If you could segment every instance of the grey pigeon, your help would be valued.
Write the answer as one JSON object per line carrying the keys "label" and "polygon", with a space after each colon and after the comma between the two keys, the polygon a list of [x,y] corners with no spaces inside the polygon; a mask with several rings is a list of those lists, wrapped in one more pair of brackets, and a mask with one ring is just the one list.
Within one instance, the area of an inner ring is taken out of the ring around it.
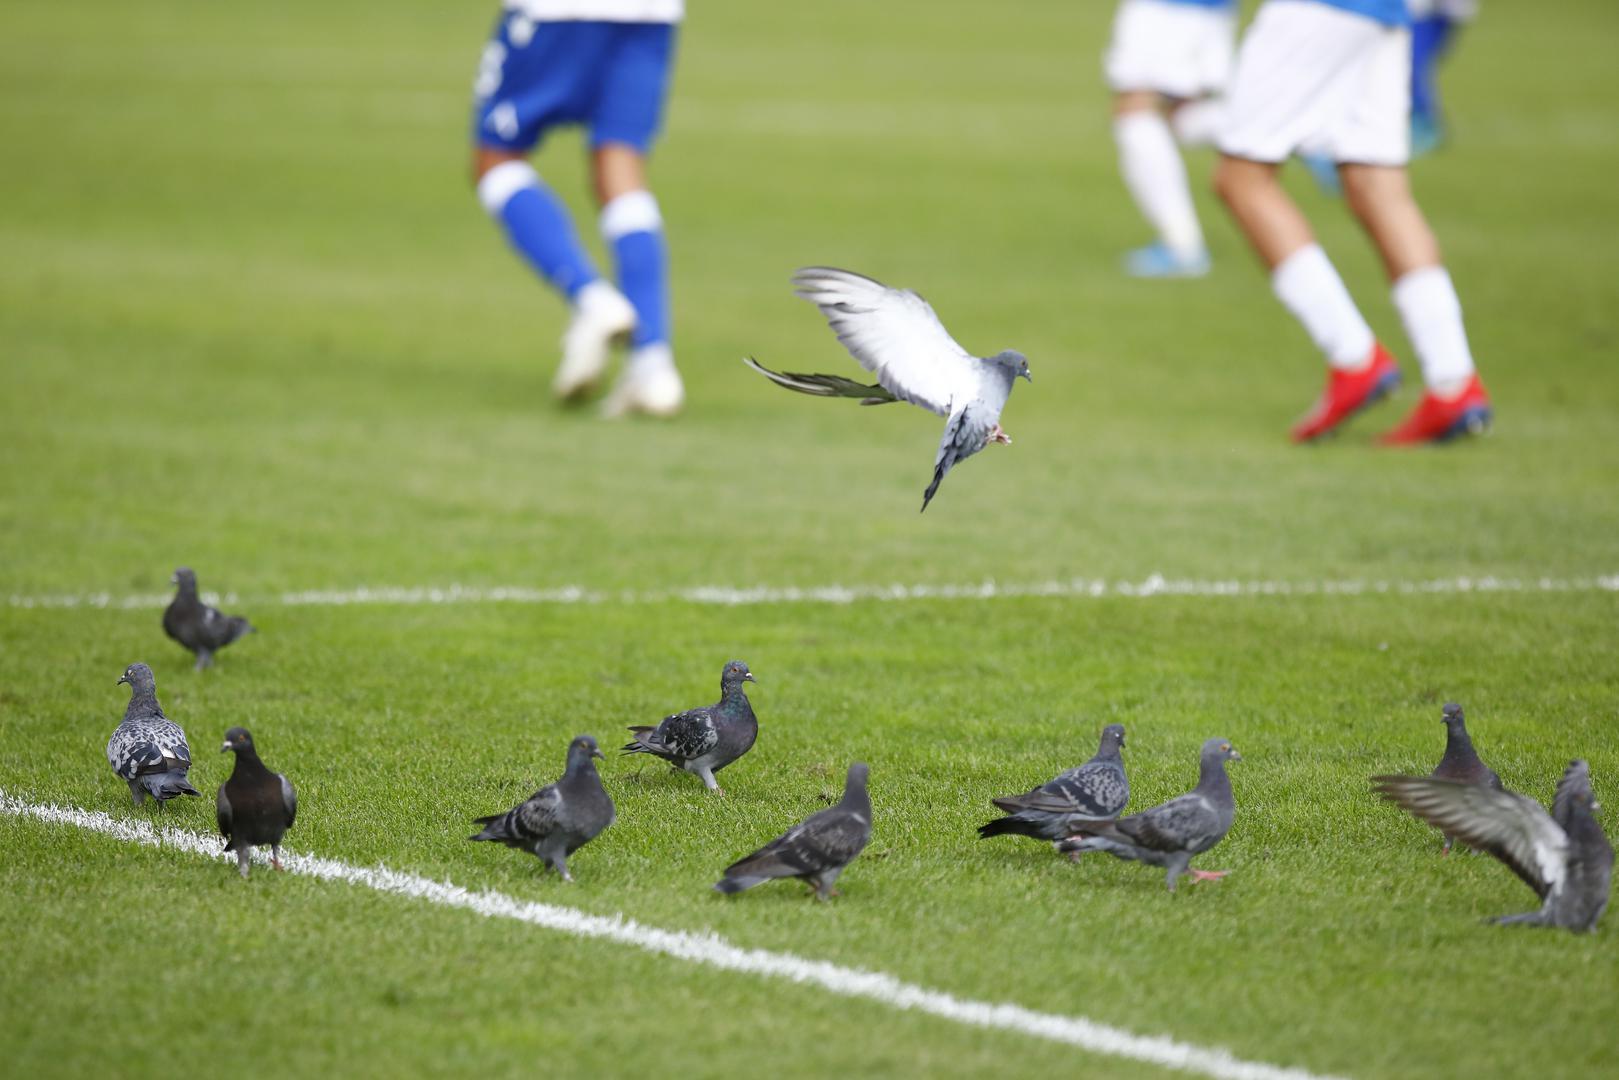
{"label": "grey pigeon", "polygon": [[1561,927],[1578,933],[1594,930],[1609,900],[1614,851],[1595,815],[1600,808],[1591,787],[1589,767],[1582,759],[1571,762],[1557,787],[1550,816],[1536,801],[1498,787],[1430,777],[1374,776],[1374,789],[1417,817],[1502,861],[1536,892],[1543,902],[1538,911],[1493,918],[1495,923]]}
{"label": "grey pigeon", "polygon": [[747,357],[744,362],[782,387],[815,396],[856,398],[865,406],[904,400],[948,419],[937,453],[932,480],[924,493],[923,512],[950,468],[993,443],[1012,443],[998,422],[1017,376],[1032,381],[1026,359],[1016,351],[1003,351],[988,359],[971,355],[951,338],[928,303],[914,291],[889,288],[871,278],[829,266],[801,268],[792,279],[797,294],[817,305],[850,354],[877,378],[877,385],[866,385],[838,376],[773,372]]}
{"label": "grey pigeon", "polygon": [[1116,819],[1128,803],[1129,785],[1120,751],[1125,747],[1125,731],[1122,725],[1112,723],[1103,729],[1099,750],[1088,762],[1064,772],[1049,782],[1022,795],[994,798],[993,803],[1009,815],[980,825],[978,832],[981,838],[1003,835],[1019,835],[1057,842],[1070,836],[1069,819],[1075,816],[1096,820]]}
{"label": "grey pigeon", "polygon": [[[1466,728],[1463,710],[1459,704],[1453,702],[1443,705],[1442,722],[1447,730],[1446,747],[1443,756],[1431,775],[1436,778],[1462,783],[1480,785],[1497,790],[1504,790],[1500,777],[1484,763],[1474,748]],[[1453,845],[1454,837],[1446,832],[1442,853],[1448,855]]]}
{"label": "grey pigeon", "polygon": [[219,790],[216,800],[216,816],[221,835],[228,841],[224,850],[236,852],[240,874],[245,880],[249,875],[251,850],[254,846],[269,844],[272,849],[272,865],[278,870],[283,869],[279,857],[280,842],[285,833],[294,823],[297,809],[297,797],[294,787],[285,776],[270,771],[261,761],[249,731],[234,726],[226,733],[221,753],[235,751],[236,759],[232,775]]}
{"label": "grey pigeon", "polygon": [[616,814],[614,803],[605,789],[593,760],[603,757],[594,738],[581,734],[569,744],[565,771],[559,781],[542,788],[524,802],[507,812],[474,819],[485,827],[470,839],[474,841],[496,841],[537,856],[546,866],[557,870],[564,881],[573,882],[566,858],[613,824]]}
{"label": "grey pigeon", "polygon": [[1228,832],[1234,820],[1235,806],[1231,785],[1225,771],[1225,762],[1241,760],[1241,756],[1226,739],[1207,739],[1201,750],[1199,783],[1190,792],[1148,810],[1110,822],[1071,818],[1068,826],[1074,837],[1059,844],[1058,851],[1104,851],[1117,857],[1166,868],[1166,887],[1174,892],[1178,877],[1189,872],[1198,881],[1222,877],[1226,872],[1189,869],[1190,859],[1216,845]]}
{"label": "grey pigeon", "polygon": [[182,567],[176,570],[171,580],[178,586],[176,596],[164,612],[163,627],[168,636],[196,655],[195,669],[200,670],[212,666],[214,653],[254,630],[246,618],[227,615],[200,600],[195,574],[190,568]]}
{"label": "grey pigeon", "polygon": [[757,720],[744,689],[744,683],[756,681],[745,662],[734,660],[727,663],[722,671],[722,694],[719,702],[668,716],[655,728],[648,726],[630,726],[634,740],[622,748],[626,754],[651,753],[669,762],[677,768],[698,775],[710,791],[721,791],[713,775],[743,755],[754,745],[758,730]]}
{"label": "grey pigeon", "polygon": [[847,865],[867,846],[871,833],[871,804],[867,789],[868,765],[857,761],[849,767],[843,797],[837,805],[815,813],[763,847],[728,867],[723,878],[713,888],[729,895],[777,878],[799,878],[812,886],[818,901],[837,895],[834,884]]}
{"label": "grey pigeon", "polygon": [[159,805],[182,794],[201,796],[186,779],[192,758],[183,730],[165,716],[155,694],[155,678],[147,664],[138,662],[129,666],[117,682],[131,686],[131,696],[123,719],[110,738],[106,748],[107,758],[116,774],[128,783],[135,805],[140,805],[149,794],[158,800]]}

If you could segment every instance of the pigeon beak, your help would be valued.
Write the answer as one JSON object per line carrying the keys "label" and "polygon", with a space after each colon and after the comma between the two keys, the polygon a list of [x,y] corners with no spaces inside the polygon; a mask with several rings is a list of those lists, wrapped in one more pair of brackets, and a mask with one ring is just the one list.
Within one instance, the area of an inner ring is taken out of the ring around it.
{"label": "pigeon beak", "polygon": [[605,756],[599,748],[591,750],[591,757],[605,761]]}
{"label": "pigeon beak", "polygon": [[122,675],[117,681],[114,685],[121,685],[128,684],[130,680],[128,679],[127,675]]}
{"label": "pigeon beak", "polygon": [[743,676],[743,681],[750,682],[758,682],[750,671]]}
{"label": "pigeon beak", "polygon": [[1032,373],[1027,370],[1025,370],[1020,373],[1024,379],[1032,384]]}
{"label": "pigeon beak", "polygon": [[230,742],[226,741],[221,747],[220,753],[227,752],[231,750],[232,746]]}
{"label": "pigeon beak", "polygon": [[1239,761],[1243,760],[1242,755],[1234,748],[1229,751],[1229,759],[1235,761]]}

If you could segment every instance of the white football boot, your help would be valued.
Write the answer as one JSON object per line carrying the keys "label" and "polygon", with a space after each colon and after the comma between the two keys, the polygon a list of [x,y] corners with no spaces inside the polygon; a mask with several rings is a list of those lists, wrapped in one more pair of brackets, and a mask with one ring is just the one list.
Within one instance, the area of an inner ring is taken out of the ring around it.
{"label": "white football boot", "polygon": [[672,417],[682,409],[685,395],[682,381],[673,361],[672,352],[667,344],[652,344],[634,350],[617,382],[601,408],[604,417],[614,419],[633,413],[639,413],[659,417]]}
{"label": "white football boot", "polygon": [[552,384],[554,396],[565,401],[576,400],[590,393],[600,382],[608,364],[610,348],[615,341],[625,336],[635,327],[636,315],[633,306],[614,286],[604,280],[597,280],[583,287],[576,296],[573,318],[562,338],[562,359]]}

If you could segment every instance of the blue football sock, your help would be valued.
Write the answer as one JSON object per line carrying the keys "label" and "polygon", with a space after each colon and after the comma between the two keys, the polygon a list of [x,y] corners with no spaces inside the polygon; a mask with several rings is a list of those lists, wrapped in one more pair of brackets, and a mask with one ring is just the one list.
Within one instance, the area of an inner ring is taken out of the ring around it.
{"label": "blue football sock", "polygon": [[488,171],[479,182],[479,195],[487,211],[501,223],[511,243],[541,276],[571,301],[584,286],[600,277],[583,246],[565,206],[553,191],[543,185],[532,168],[526,162],[508,161]]}
{"label": "blue football sock", "polygon": [[601,220],[603,235],[612,248],[617,265],[620,290],[636,309],[637,323],[632,336],[632,345],[637,348],[653,344],[667,344],[670,338],[670,326],[667,272],[667,254],[660,213],[656,201],[649,191],[635,191],[615,198],[603,210]]}

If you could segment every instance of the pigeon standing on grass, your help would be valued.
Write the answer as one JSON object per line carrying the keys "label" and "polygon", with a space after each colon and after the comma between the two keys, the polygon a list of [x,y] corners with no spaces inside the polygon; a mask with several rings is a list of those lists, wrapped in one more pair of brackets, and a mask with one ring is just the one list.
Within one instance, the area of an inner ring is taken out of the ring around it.
{"label": "pigeon standing on grass", "polygon": [[469,839],[475,841],[496,841],[537,856],[547,867],[556,869],[566,883],[574,881],[565,861],[570,855],[609,827],[616,818],[615,805],[603,785],[593,759],[603,758],[594,738],[583,734],[570,742],[565,770],[560,780],[539,790],[527,800],[507,812],[474,819],[485,828]]}
{"label": "pigeon standing on grass", "polygon": [[1593,794],[1587,762],[1577,759],[1570,764],[1557,787],[1550,816],[1532,799],[1492,786],[1431,777],[1375,776],[1373,788],[1417,817],[1505,863],[1543,899],[1540,910],[1491,919],[1494,923],[1558,927],[1581,933],[1594,930],[1609,900],[1614,852],[1595,815],[1600,807]]}
{"label": "pigeon standing on grass", "polygon": [[[1453,702],[1443,705],[1442,722],[1447,730],[1446,748],[1440,762],[1431,773],[1433,777],[1459,783],[1485,786],[1497,790],[1505,790],[1499,776],[1484,763],[1474,748],[1466,728],[1463,710],[1459,704]],[[1449,855],[1455,838],[1449,833],[1445,833],[1442,854]]]}
{"label": "pigeon standing on grass", "polygon": [[155,694],[155,678],[147,664],[137,662],[129,666],[117,682],[131,686],[131,696],[123,719],[110,738],[106,748],[107,758],[115,772],[128,783],[135,805],[139,806],[149,794],[157,800],[160,807],[169,799],[182,795],[200,796],[200,792],[190,785],[187,778],[192,758],[183,730],[165,716]]}
{"label": "pigeon standing on grass", "polygon": [[1009,815],[979,826],[978,833],[981,838],[1003,835],[1020,835],[1048,841],[1059,841],[1072,835],[1067,822],[1075,816],[1097,820],[1115,820],[1128,802],[1129,786],[1120,751],[1125,747],[1125,731],[1122,725],[1112,724],[1104,727],[1097,755],[1084,764],[1065,771],[1051,781],[1024,794],[992,799],[993,803]]}
{"label": "pigeon standing on grass", "polygon": [[718,703],[667,716],[656,728],[648,726],[630,726],[634,740],[622,748],[626,754],[651,753],[669,762],[677,768],[698,775],[709,790],[723,793],[713,775],[746,753],[754,745],[758,730],[757,720],[744,689],[744,683],[756,681],[745,663],[733,659],[722,670],[722,696]]}
{"label": "pigeon standing on grass", "polygon": [[1073,838],[1058,844],[1059,852],[1102,850],[1117,857],[1166,868],[1166,886],[1175,892],[1178,877],[1189,872],[1196,882],[1223,877],[1227,871],[1205,871],[1188,868],[1191,858],[1213,847],[1227,834],[1234,820],[1235,807],[1232,789],[1225,771],[1225,762],[1241,760],[1241,756],[1225,739],[1207,739],[1201,750],[1199,783],[1190,792],[1141,813],[1110,822],[1073,818],[1068,822]]}
{"label": "pigeon standing on grass", "polygon": [[254,629],[246,618],[227,615],[200,600],[195,573],[190,568],[182,567],[176,570],[171,580],[178,586],[176,596],[164,612],[163,627],[168,636],[196,655],[195,670],[202,670],[212,665],[214,652],[223,648]]}
{"label": "pigeon standing on grass", "polygon": [[216,800],[216,816],[221,835],[228,841],[224,850],[236,852],[240,874],[245,880],[249,875],[251,851],[254,846],[269,844],[272,850],[272,864],[276,870],[283,870],[279,857],[280,840],[296,820],[297,798],[294,787],[285,776],[270,771],[259,758],[251,734],[242,727],[233,727],[226,733],[221,752],[235,752],[236,758],[232,775],[219,790]]}
{"label": "pigeon standing on grass", "polygon": [[1027,361],[1020,353],[1008,350],[987,358],[973,356],[951,338],[928,303],[914,291],[889,288],[877,281],[849,271],[827,267],[801,268],[792,279],[797,294],[818,306],[844,346],[861,365],[876,376],[878,385],[865,385],[840,376],[775,372],[746,357],[745,363],[782,387],[815,396],[856,398],[865,406],[904,400],[948,419],[938,450],[932,480],[924,493],[923,512],[950,468],[993,443],[1012,443],[998,422],[1017,376],[1032,381]]}
{"label": "pigeon standing on grass", "polygon": [[811,885],[819,901],[839,894],[833,886],[845,867],[867,846],[871,833],[871,804],[867,788],[868,766],[858,761],[850,766],[842,799],[837,805],[814,814],[760,849],[731,865],[713,889],[730,895],[777,878],[798,878]]}

